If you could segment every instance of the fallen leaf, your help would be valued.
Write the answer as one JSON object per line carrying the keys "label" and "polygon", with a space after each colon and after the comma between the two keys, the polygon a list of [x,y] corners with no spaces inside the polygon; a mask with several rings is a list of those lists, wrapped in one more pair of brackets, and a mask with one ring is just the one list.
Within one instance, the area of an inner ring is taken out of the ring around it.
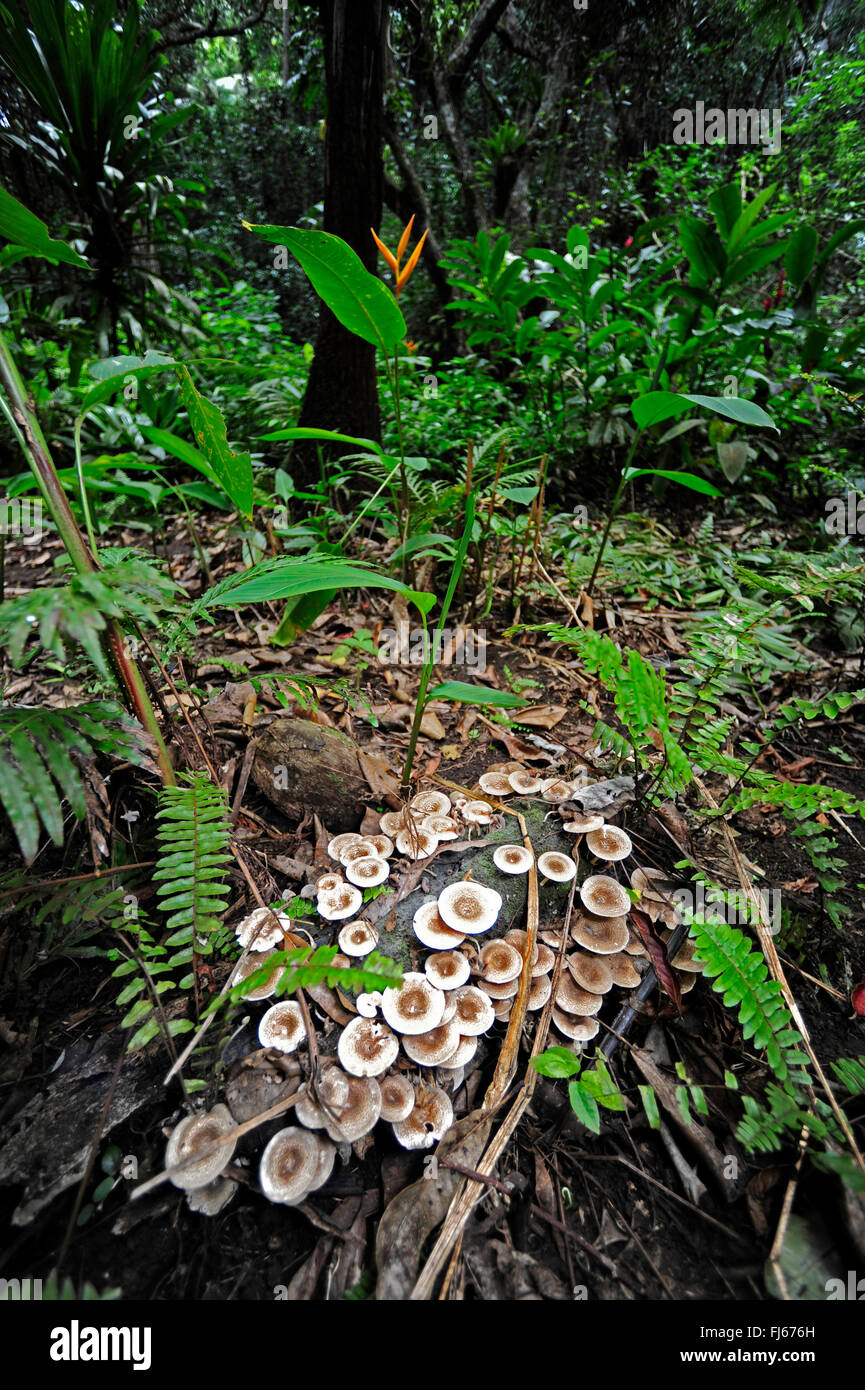
{"label": "fallen leaf", "polygon": [[566,707],[555,705],[535,706],[519,714],[519,722],[527,726],[548,729],[555,727],[565,716],[567,712]]}
{"label": "fallen leaf", "polygon": [[441,721],[436,713],[431,710],[426,710],[421,718],[420,731],[424,736],[438,740],[446,738],[447,733]]}
{"label": "fallen leaf", "polygon": [[458,760],[461,755],[462,750],[460,746],[456,744],[448,743],[442,745],[439,751],[446,760],[451,761]]}
{"label": "fallen leaf", "polygon": [[397,794],[399,789],[399,781],[397,777],[382,759],[363,750],[358,750],[358,759],[361,769],[371,791],[375,797],[384,797]]}

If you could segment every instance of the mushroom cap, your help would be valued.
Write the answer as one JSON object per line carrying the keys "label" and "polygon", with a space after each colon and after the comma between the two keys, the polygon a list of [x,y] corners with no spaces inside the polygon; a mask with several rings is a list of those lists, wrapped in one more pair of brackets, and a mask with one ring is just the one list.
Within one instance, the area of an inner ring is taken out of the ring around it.
{"label": "mushroom cap", "polygon": [[260,1020],[258,1031],[259,1041],[264,1048],[272,1048],[285,1053],[294,1052],[306,1036],[306,1031],[300,1006],[296,1002],[289,1000],[279,1002],[268,1009]]}
{"label": "mushroom cap", "polygon": [[401,1034],[418,1034],[430,1031],[441,1023],[445,1007],[444,993],[433,985],[426,975],[416,972],[405,972],[401,989],[389,987],[384,991],[381,1006],[384,1019],[393,1030]]}
{"label": "mushroom cap", "polygon": [[291,929],[291,920],[285,913],[275,913],[265,906],[255,910],[241,921],[235,928],[236,937],[244,948],[251,945],[251,951],[259,953],[269,950],[282,940],[285,932]]}
{"label": "mushroom cap", "polygon": [[264,982],[245,993],[244,1000],[259,1001],[273,996],[279,979],[287,967],[278,957],[279,953],[272,951],[265,954],[252,952],[237,964],[231,976],[231,986],[236,986],[267,965],[271,960],[275,961]]}
{"label": "mushroom cap", "polygon": [[320,877],[316,882],[315,889],[317,894],[328,893],[336,891],[344,881],[343,875],[337,872],[328,872]]}
{"label": "mushroom cap", "polygon": [[379,834],[365,837],[374,848],[375,855],[383,859],[388,859],[394,852],[394,839],[385,834]]}
{"label": "mushroom cap", "polygon": [[459,838],[460,828],[456,820],[452,816],[446,815],[434,814],[424,817],[421,823],[421,828],[436,836],[439,842],[449,842]]}
{"label": "mushroom cap", "polygon": [[493,1006],[496,1021],[507,1022],[509,1019],[512,1011],[513,1003],[513,999],[502,1000],[496,1001]]}
{"label": "mushroom cap", "polygon": [[345,847],[356,842],[362,838],[359,832],[346,832],[335,837],[328,843],[327,852],[329,857],[338,860],[341,852]]}
{"label": "mushroom cap", "polygon": [[448,885],[438,897],[438,912],[445,924],[454,929],[474,936],[490,929],[497,919],[502,907],[502,898],[495,890],[476,882],[463,880]]}
{"label": "mushroom cap", "polygon": [[507,774],[501,772],[487,771],[479,776],[478,783],[481,791],[499,799],[513,795],[513,788]]}
{"label": "mushroom cap", "polygon": [[628,940],[624,945],[622,949],[630,956],[648,958],[648,952],[637,932],[629,930]]}
{"label": "mushroom cap", "polygon": [[631,960],[628,954],[623,952],[604,956],[604,960],[610,971],[614,985],[624,988],[634,988],[640,983],[641,977]]}
{"label": "mushroom cap", "polygon": [[499,938],[486,943],[479,954],[480,969],[484,979],[493,984],[504,984],[519,978],[523,965],[523,958],[516,946]]}
{"label": "mushroom cap", "polygon": [[413,931],[420,941],[432,951],[449,951],[460,945],[465,939],[465,932],[455,931],[440,918],[437,901],[433,899],[424,903],[416,910],[413,920]]}
{"label": "mushroom cap", "polygon": [[556,957],[554,952],[548,945],[541,943],[537,948],[537,959],[532,967],[531,974],[533,979],[550,973],[554,966]]}
{"label": "mushroom cap", "polygon": [[453,1111],[450,1099],[440,1087],[417,1085],[415,1105],[406,1119],[393,1124],[393,1132],[398,1142],[407,1149],[428,1148],[440,1140],[453,1122]]}
{"label": "mushroom cap", "polygon": [[208,1185],[188,1191],[186,1200],[190,1210],[209,1216],[218,1215],[228,1204],[234,1196],[238,1186],[237,1181],[222,1175]]}
{"label": "mushroom cap", "polygon": [[583,952],[575,952],[567,958],[568,967],[576,983],[582,988],[594,994],[605,994],[611,989],[614,982],[612,974],[603,956],[593,955]]}
{"label": "mushroom cap", "polygon": [[327,1182],[331,1175],[334,1166],[336,1155],[336,1149],[333,1143],[322,1134],[314,1135],[318,1145],[318,1167],[310,1191],[317,1191]]}
{"label": "mushroom cap", "polygon": [[264,1148],[259,1167],[259,1182],[263,1193],[271,1202],[288,1205],[295,1205],[302,1201],[312,1189],[319,1171],[320,1149],[316,1135],[301,1127],[291,1126],[278,1131]]}
{"label": "mushroom cap", "polygon": [[460,809],[463,819],[468,823],[485,825],[491,823],[493,816],[493,809],[486,801],[478,800],[472,800],[464,803]]}
{"label": "mushroom cap", "polygon": [[319,894],[317,900],[317,910],[322,917],[329,921],[343,920],[354,915],[363,902],[362,892],[352,884],[344,883],[340,888],[326,894]]}
{"label": "mushroom cap", "polygon": [[630,875],[630,884],[633,889],[641,893],[643,899],[665,905],[675,892],[676,884],[664,870],[644,866],[634,868]]}
{"label": "mushroom cap", "polygon": [[575,788],[573,784],[563,779],[553,779],[544,783],[541,795],[544,801],[553,804],[559,804],[570,799],[574,792]]}
{"label": "mushroom cap", "polygon": [[446,1023],[443,1023],[423,1034],[408,1035],[403,1038],[403,1048],[409,1059],[421,1066],[433,1066],[442,1063],[454,1053],[459,1045],[461,1036],[460,1027],[455,1017]]}
{"label": "mushroom cap", "polygon": [[358,859],[371,856],[377,857],[374,844],[365,837],[361,837],[342,848],[338,857],[341,865],[346,868]]}
{"label": "mushroom cap", "polygon": [[591,1040],[599,1031],[600,1025],[595,1017],[580,1017],[566,1013],[554,1005],[551,1016],[555,1027],[565,1036],[580,1042]]}
{"label": "mushroom cap", "polygon": [[565,832],[572,834],[585,834],[592,831],[601,830],[605,823],[603,817],[598,815],[574,813],[569,820],[563,823],[562,828]]}
{"label": "mushroom cap", "polygon": [[[517,950],[519,950],[524,959],[527,952],[529,939],[528,934],[525,930],[518,928],[510,928],[504,935],[502,939],[516,946]],[[536,944],[533,950],[532,963],[534,965],[538,958],[539,947]]]}
{"label": "mushroom cap", "polygon": [[423,817],[431,815],[447,815],[451,809],[451,801],[448,795],[440,791],[429,791],[420,793],[413,798],[410,804],[410,809],[413,814]]}
{"label": "mushroom cap", "polygon": [[575,862],[570,856],[554,851],[542,854],[538,859],[537,864],[538,869],[546,878],[556,882],[568,882],[575,877],[577,867]]}
{"label": "mushroom cap", "polygon": [[478,1045],[477,1036],[462,1036],[455,1052],[443,1062],[439,1063],[440,1067],[451,1070],[464,1066],[475,1056]]}
{"label": "mushroom cap", "polygon": [[313,1130],[323,1128],[325,1121],[325,1115],[314,1096],[309,1086],[305,1083],[297,1093],[297,1098],[294,1110],[295,1117],[305,1128]]}
{"label": "mushroom cap", "polygon": [[606,825],[601,829],[591,831],[586,834],[585,842],[587,847],[595,857],[611,862],[615,862],[625,859],[631,854],[633,847],[630,836],[623,830],[614,826]]}
{"label": "mushroom cap", "polygon": [[681,994],[686,994],[695,987],[696,981],[696,976],[695,972],[678,969],[675,972]]}
{"label": "mushroom cap", "polygon": [[386,812],[380,818],[380,828],[383,835],[393,840],[404,827],[405,821],[403,812]]}
{"label": "mushroom cap", "polygon": [[349,957],[363,957],[369,954],[375,947],[378,941],[378,932],[366,919],[358,918],[346,924],[340,931],[338,938],[339,949]]}
{"label": "mushroom cap", "polygon": [[406,1119],[413,1109],[415,1102],[415,1091],[411,1081],[404,1074],[392,1073],[381,1078],[379,1083],[381,1092],[381,1119],[391,1123]]}
{"label": "mushroom cap", "polygon": [[586,878],[580,886],[580,897],[584,907],[593,915],[605,917],[620,917],[630,912],[631,902],[627,892],[617,880],[605,875],[596,874]]}
{"label": "mushroom cap", "polygon": [[495,1017],[492,1005],[488,996],[475,986],[467,985],[454,991],[456,1006],[455,1020],[459,1027],[459,1031],[462,1036],[474,1036],[486,1032],[491,1027]]}
{"label": "mushroom cap", "polygon": [[350,1076],[363,1077],[379,1076],[395,1063],[399,1050],[399,1042],[396,1036],[386,1024],[377,1020],[358,1016],[347,1024],[339,1038],[337,1050],[342,1067]]}
{"label": "mushroom cap", "polygon": [[435,850],[439,844],[438,836],[423,828],[418,824],[413,824],[399,832],[396,839],[396,849],[399,854],[415,860],[419,860],[429,857]]}
{"label": "mushroom cap", "polygon": [[496,1001],[515,997],[519,989],[519,977],[503,983],[494,983],[480,977],[477,982],[477,987],[491,998]]}
{"label": "mushroom cap", "polygon": [[[697,944],[695,939],[688,937],[681,944],[675,957],[671,959],[670,963],[678,971],[689,973],[702,973],[704,969],[704,963],[696,959]],[[671,933],[664,933],[665,941],[669,940]]]}
{"label": "mushroom cap", "polygon": [[349,1076],[349,1098],[344,1106],[334,1106],[335,1120],[325,1115],[325,1128],[330,1138],[336,1143],[344,1142],[352,1143],[361,1138],[372,1130],[380,1117],[381,1105],[381,1090],[375,1077],[359,1077]]}
{"label": "mushroom cap", "polygon": [[536,773],[524,768],[520,768],[505,774],[511,791],[523,796],[532,795],[539,793],[543,785],[541,779]]}
{"label": "mushroom cap", "polygon": [[[218,1104],[210,1111],[186,1117],[172,1131],[166,1147],[165,1166],[170,1169],[208,1146],[235,1127],[235,1121],[225,1105]],[[170,1178],[171,1183],[176,1187],[189,1191],[207,1186],[219,1176],[232,1158],[237,1141],[231,1141],[210,1157],[204,1157]]]}
{"label": "mushroom cap", "polygon": [[595,994],[577,985],[570,973],[562,973],[555,995],[555,1004],[562,1010],[567,1013],[584,1017],[592,1016],[599,1011],[603,1003],[603,996]]}
{"label": "mushroom cap", "polygon": [[571,933],[578,944],[597,954],[613,954],[625,949],[631,936],[626,917],[606,917],[598,916],[591,912],[580,912],[572,924]]}
{"label": "mushroom cap", "polygon": [[455,1016],[456,1012],[455,989],[448,991],[444,991],[445,1002],[445,1006],[441,1021],[441,1023],[449,1023]]}
{"label": "mushroom cap", "polygon": [[533,978],[527,1004],[527,1011],[535,1011],[543,1007],[549,999],[552,991],[552,982],[549,973]]}
{"label": "mushroom cap", "polygon": [[469,961],[463,953],[457,950],[436,952],[429,955],[424,963],[424,970],[434,986],[444,991],[455,989],[467,982],[470,975]]}
{"label": "mushroom cap", "polygon": [[[318,1095],[323,1103],[332,1110],[336,1110],[347,1104],[350,1096],[349,1078],[334,1061],[326,1067],[323,1060],[321,1074],[317,1083]],[[294,1112],[296,1117],[307,1129],[321,1129],[329,1116],[319,1103],[308,1084],[304,1084],[299,1090]]]}
{"label": "mushroom cap", "polygon": [[380,991],[372,991],[370,992],[363,992],[356,997],[356,1005],[358,1014],[362,1017],[367,1018],[375,1018],[381,1003],[382,995]]}
{"label": "mushroom cap", "polygon": [[386,860],[375,855],[370,855],[355,859],[346,868],[346,878],[353,884],[359,887],[364,888],[377,886],[387,879],[390,871]]}
{"label": "mushroom cap", "polygon": [[521,845],[515,844],[499,845],[494,852],[493,857],[494,863],[499,870],[509,875],[520,875],[528,872],[534,861],[534,856],[530,850]]}

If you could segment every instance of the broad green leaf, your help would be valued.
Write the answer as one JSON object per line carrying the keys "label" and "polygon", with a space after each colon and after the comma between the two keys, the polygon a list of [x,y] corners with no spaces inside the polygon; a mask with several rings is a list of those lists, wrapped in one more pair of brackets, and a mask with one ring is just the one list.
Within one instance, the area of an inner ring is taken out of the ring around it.
{"label": "broad green leaf", "polygon": [[791,237],[785,253],[785,267],[790,281],[796,285],[802,284],[810,274],[816,254],[818,238],[814,228],[806,224],[797,228]]}
{"label": "broad green leaf", "polygon": [[774,183],[765,188],[742,210],[731,231],[727,241],[727,251],[728,255],[732,254],[757,218],[765,205],[770,201],[776,190],[778,184]]}
{"label": "broad green leaf", "polygon": [[690,405],[697,405],[738,423],[777,429],[770,416],[753,402],[737,397],[721,397],[659,391],[648,393],[632,402],[631,410],[637,424],[644,429],[668,419],[677,418],[685,413]]}
{"label": "broad green leaf", "polygon": [[656,1096],[651,1086],[642,1084],[637,1087],[650,1127],[655,1130],[660,1128],[660,1118]]}
{"label": "broad green leaf", "polygon": [[686,216],[679,222],[679,235],[684,253],[689,261],[693,272],[700,278],[708,282],[724,273],[726,265],[726,257],[723,245],[715,230],[697,218]]}
{"label": "broad green leaf", "polygon": [[103,359],[90,365],[88,373],[98,381],[86,394],[80,412],[82,416],[94,406],[107,400],[126,383],[126,377],[131,376],[137,380],[178,365],[173,358],[149,349],[143,356],[117,356]]}
{"label": "broad green leaf", "polygon": [[91,268],[84,258],[65,242],[50,237],[46,224],[4,189],[0,188],[0,236],[6,238],[16,247],[20,247],[26,255],[43,258],[55,263],[61,262],[87,270]]}
{"label": "broad green leaf", "polygon": [[569,1096],[572,1108],[578,1119],[594,1134],[600,1134],[600,1121],[598,1105],[594,1099],[580,1082],[573,1081],[569,1083]]}
{"label": "broad green leaf", "polygon": [[178,436],[167,430],[148,426],[141,426],[140,431],[144,438],[162,448],[168,453],[200,472],[211,481],[217,481],[215,475],[203,453]]}
{"label": "broad green leaf", "polygon": [[368,271],[354,250],[340,238],[325,232],[285,227],[253,225],[244,221],[245,228],[269,242],[286,246],[298,260],[314,288],[336,317],[348,330],[387,353],[392,353],[397,343],[405,337],[407,330],[404,318],[393,296],[382,281]]}
{"label": "broad green leaf", "polygon": [[701,477],[688,473],[671,470],[649,469],[630,469],[626,475],[626,480],[631,481],[642,476],[658,476],[677,483],[691,490],[710,496],[721,496],[722,494],[716,487]]}
{"label": "broad green leaf", "polygon": [[735,182],[715,190],[709,197],[708,201],[709,207],[713,214],[719,234],[725,243],[742,210],[741,198],[739,184]]}
{"label": "broad green leaf", "polygon": [[551,1047],[531,1060],[531,1066],[542,1075],[553,1078],[569,1077],[577,1074],[581,1067],[581,1059],[569,1049],[564,1047]]}
{"label": "broad green leaf", "polygon": [[262,442],[274,442],[303,439],[330,442],[347,443],[355,446],[362,451],[371,451],[384,458],[383,450],[380,445],[373,441],[322,429],[308,428],[290,428],[269,433],[258,437]]}
{"label": "broad green leaf", "polygon": [[225,591],[218,585],[211,599],[206,593],[196,604],[204,609],[211,607],[239,607],[271,600],[294,597],[329,590],[348,588],[386,588],[403,594],[424,613],[435,603],[435,595],[412,590],[399,581],[372,571],[340,562],[323,562],[296,560],[287,560],[283,566],[269,566],[265,572],[234,584]]}
{"label": "broad green leaf", "polygon": [[427,699],[445,699],[472,704],[493,706],[501,708],[512,708],[524,706],[527,702],[523,699],[510,693],[490,688],[457,681],[449,681],[436,686],[428,692]]}
{"label": "broad green leaf", "polygon": [[519,487],[505,488],[500,491],[499,496],[504,500],[516,502],[522,505],[528,505],[537,497],[539,489],[536,485]]}
{"label": "broad green leaf", "polygon": [[216,479],[238,509],[246,518],[251,519],[253,507],[253,478],[251,458],[248,452],[235,454],[228,445],[226,422],[220,410],[199,393],[187,368],[178,365],[177,375],[196,443],[205,455]]}
{"label": "broad green leaf", "polygon": [[737,397],[720,397],[695,394],[685,394],[682,399],[741,424],[773,429],[780,433],[771,416],[755,403],[749,400]]}

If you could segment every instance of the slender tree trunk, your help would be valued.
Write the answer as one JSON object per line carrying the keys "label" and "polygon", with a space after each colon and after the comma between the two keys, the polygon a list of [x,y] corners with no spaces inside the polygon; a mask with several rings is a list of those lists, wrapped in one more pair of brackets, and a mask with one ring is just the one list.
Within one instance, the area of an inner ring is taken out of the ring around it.
{"label": "slender tree trunk", "polygon": [[[375,271],[377,254],[369,228],[379,229],[382,209],[383,169],[382,165],[384,52],[388,15],[388,0],[320,0],[324,32],[327,103],[325,169],[324,230],[339,236],[352,247],[369,270]],[[376,440],[380,439],[380,418],[376,374],[375,348],[350,333],[322,306],[309,379],[299,423],[303,426],[325,428]],[[299,444],[293,452],[292,467],[296,482],[305,483],[318,474],[315,452]]]}

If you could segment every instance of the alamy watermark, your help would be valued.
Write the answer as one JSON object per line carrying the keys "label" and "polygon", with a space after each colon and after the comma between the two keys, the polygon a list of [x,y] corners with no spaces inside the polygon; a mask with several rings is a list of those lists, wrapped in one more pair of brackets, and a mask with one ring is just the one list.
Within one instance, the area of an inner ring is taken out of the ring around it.
{"label": "alamy watermark", "polygon": [[381,665],[422,665],[431,659],[437,665],[458,665],[481,669],[486,666],[486,629],[455,629],[444,628],[431,634],[423,628],[410,628],[406,626],[399,629],[385,628],[381,630],[377,659]]}
{"label": "alamy watermark", "polygon": [[[719,890],[706,889],[700,883],[695,889],[678,889],[671,894],[671,901],[685,914],[700,919],[732,926],[746,926],[757,918],[756,906],[741,894],[725,894]],[[782,921],[782,898],[781,889],[759,889],[760,908],[760,918],[769,928],[770,934],[775,935],[780,929]]]}
{"label": "alamy watermark", "polygon": [[680,108],[673,113],[673,142],[679,145],[695,143],[701,145],[721,142],[730,145],[763,145],[765,154],[778,154],[781,147],[781,109],[738,108],[734,109],[706,108],[704,101],[696,101],[694,110]]}
{"label": "alamy watermark", "polygon": [[827,499],[824,508],[826,513],[825,530],[829,535],[865,535],[865,495],[861,496],[854,491],[848,490],[844,496],[834,496]]}
{"label": "alamy watermark", "polygon": [[41,540],[43,532],[43,504],[41,498],[1,498],[0,503],[0,537],[20,536],[25,539]]}

